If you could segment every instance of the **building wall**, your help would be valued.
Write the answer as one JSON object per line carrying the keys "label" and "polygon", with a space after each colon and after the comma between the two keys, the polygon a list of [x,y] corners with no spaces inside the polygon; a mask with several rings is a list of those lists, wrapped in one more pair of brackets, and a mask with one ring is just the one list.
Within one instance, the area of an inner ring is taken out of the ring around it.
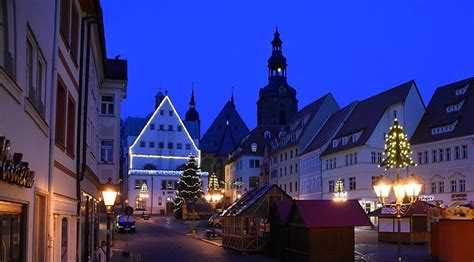
{"label": "building wall", "polygon": [[270,175],[270,183],[279,185],[285,192],[295,199],[298,199],[300,186],[299,183],[299,170],[298,145],[296,145],[285,147],[280,150],[276,152],[271,154]]}
{"label": "building wall", "polygon": [[[235,161],[230,162],[225,165],[225,177],[226,187],[225,191],[227,197],[230,197],[231,201],[235,201],[238,197],[253,189],[254,188],[258,188],[260,183],[260,173],[261,171],[260,166],[263,162],[263,156],[257,156],[243,155],[238,157]],[[250,164],[252,160],[253,164]],[[258,162],[258,165],[255,164]]]}
{"label": "building wall", "polygon": [[306,199],[321,199],[322,195],[322,190],[321,185],[322,181],[321,172],[322,174],[321,167],[322,169],[320,155],[322,150],[314,150],[304,155],[300,156],[299,160],[300,172],[300,188],[299,199],[305,200]]}
{"label": "building wall", "polygon": [[[471,174],[474,169],[473,151],[474,145],[474,136],[463,137],[423,144],[412,145],[413,157],[418,166],[410,167],[410,172],[421,178],[424,183],[424,190],[422,197],[432,203],[438,203],[446,206],[450,206],[458,204],[465,204],[474,200],[474,179]],[[450,148],[450,160],[446,160],[446,148]],[[456,160],[456,147],[460,148],[460,157]],[[467,146],[467,155],[464,157],[462,146]],[[433,161],[433,150],[436,150],[436,161]],[[440,159],[440,149],[443,149],[443,160]],[[425,161],[425,151],[428,155],[428,162]],[[453,189],[451,183],[456,183],[456,187]],[[461,183],[465,184],[465,188],[461,188]],[[440,187],[442,187],[444,192],[440,192]],[[419,153],[422,154],[420,163]]]}

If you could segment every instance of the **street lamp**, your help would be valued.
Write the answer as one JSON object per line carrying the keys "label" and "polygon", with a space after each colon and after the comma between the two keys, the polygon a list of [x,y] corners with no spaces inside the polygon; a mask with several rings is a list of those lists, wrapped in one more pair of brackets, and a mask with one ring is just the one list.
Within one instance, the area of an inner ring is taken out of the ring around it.
{"label": "street lamp", "polygon": [[[410,205],[414,204],[417,199],[422,187],[422,183],[412,174],[405,180],[401,178],[398,173],[396,179],[393,184],[387,179],[382,175],[376,179],[373,183],[373,188],[377,196],[384,207],[390,208],[390,210],[396,209],[394,211],[397,217],[398,233],[397,231],[398,236],[397,257],[398,261],[401,261],[401,222],[402,216],[407,210]],[[388,199],[392,186],[396,200],[395,204],[386,203],[387,197]],[[409,198],[409,203],[404,203],[405,196]]]}
{"label": "street lamp", "polygon": [[107,245],[106,252],[106,261],[109,262],[110,260],[110,249],[111,219],[116,198],[118,191],[115,184],[113,184],[112,179],[108,177],[108,181],[107,183],[102,185],[102,196],[104,203],[106,207],[107,219],[107,237],[106,241]]}

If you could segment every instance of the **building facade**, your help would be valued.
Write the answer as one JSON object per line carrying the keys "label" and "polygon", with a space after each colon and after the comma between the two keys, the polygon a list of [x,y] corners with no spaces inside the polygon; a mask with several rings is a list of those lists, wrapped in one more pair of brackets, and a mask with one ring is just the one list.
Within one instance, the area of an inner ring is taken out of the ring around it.
{"label": "building facade", "polygon": [[[173,213],[173,203],[176,196],[177,182],[182,172],[182,168],[187,161],[189,154],[195,156],[200,165],[201,153],[173,105],[169,97],[166,94],[137,137],[128,148],[128,159],[127,166],[128,174],[126,184],[126,193],[128,204],[134,208],[138,212],[153,214]],[[203,191],[207,192],[207,184],[208,172],[200,172],[202,183]]]}
{"label": "building facade", "polygon": [[451,206],[467,204],[474,200],[474,179],[472,175],[474,168],[473,152],[474,140],[474,125],[472,121],[474,114],[474,79],[470,78],[437,88],[417,129],[410,141],[412,145],[413,157],[418,166],[410,168],[410,172],[414,173],[424,181],[424,193],[420,198],[431,203],[446,206]]}
{"label": "building facade", "polygon": [[[396,117],[403,127],[409,138],[412,136],[425,111],[425,107],[414,81],[410,81],[369,98],[358,102],[339,130],[321,155],[322,173],[322,199],[333,199],[336,181],[342,179],[348,199],[357,199],[366,211],[374,210],[377,206],[378,200],[372,188],[372,180],[384,171],[377,166],[381,161],[385,143],[385,138]],[[393,180],[396,174],[386,173],[388,177]]]}

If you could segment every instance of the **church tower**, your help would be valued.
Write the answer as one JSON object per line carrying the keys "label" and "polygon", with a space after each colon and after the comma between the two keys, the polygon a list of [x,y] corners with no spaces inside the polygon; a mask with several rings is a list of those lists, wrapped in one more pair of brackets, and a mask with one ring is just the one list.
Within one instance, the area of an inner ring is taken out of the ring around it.
{"label": "church tower", "polygon": [[189,104],[189,108],[185,115],[185,118],[184,123],[195,144],[199,147],[200,133],[200,119],[198,111],[196,109],[196,104],[194,96],[194,86],[192,87],[192,91],[191,98]]}
{"label": "church tower", "polygon": [[290,86],[287,81],[287,73],[286,69],[287,65],[286,60],[282,53],[282,43],[277,27],[276,29],[272,43],[272,54],[268,60],[268,70],[269,80],[267,85],[259,90],[259,99],[257,102],[257,125],[288,125],[293,117],[298,112],[298,102],[296,98],[296,90]]}

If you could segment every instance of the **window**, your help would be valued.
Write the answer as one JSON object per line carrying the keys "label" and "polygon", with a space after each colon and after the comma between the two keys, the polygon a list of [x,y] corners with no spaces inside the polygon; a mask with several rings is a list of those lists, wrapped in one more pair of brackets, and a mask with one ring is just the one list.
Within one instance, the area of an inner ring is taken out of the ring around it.
{"label": "window", "polygon": [[101,140],[100,143],[100,161],[104,163],[112,163],[113,161],[113,140]]}
{"label": "window", "polygon": [[286,182],[284,185],[284,190],[286,193]]}
{"label": "window", "polygon": [[191,149],[191,145],[188,143],[187,145],[186,143],[186,147],[185,145],[186,150],[190,150]]}
{"label": "window", "polygon": [[169,116],[173,116],[173,111],[171,109],[169,112]]}
{"label": "window", "polygon": [[457,181],[455,180],[451,180],[451,192],[457,192]]}
{"label": "window", "polygon": [[282,172],[282,168],[279,169],[280,173],[280,177],[281,177],[283,173]]}
{"label": "window", "polygon": [[432,163],[436,163],[437,161],[437,150],[432,150]]}
{"label": "window", "polygon": [[287,152],[285,152],[285,162],[287,159]]}
{"label": "window", "polygon": [[455,121],[449,124],[432,128],[432,135],[442,134],[445,133],[452,132],[455,128],[457,124],[458,120]]}
{"label": "window", "polygon": [[336,158],[333,158],[333,168],[336,168]]}
{"label": "window", "polygon": [[66,103],[67,96],[66,92],[67,92],[65,87],[63,83],[60,78],[58,78],[56,104],[56,118],[55,137],[56,141],[63,147],[65,147],[66,143],[66,133],[65,135],[66,129],[65,131],[66,123],[66,110],[67,112]]}
{"label": "window", "polygon": [[459,111],[462,107],[464,103],[464,100],[461,101],[455,104],[449,105],[446,107],[446,110],[448,113],[456,111]]}
{"label": "window", "polygon": [[[371,161],[374,165],[376,162],[376,152],[371,152]],[[419,155],[421,154],[420,152]]]}
{"label": "window", "polygon": [[291,181],[289,184],[289,192],[292,192],[293,190],[293,186],[291,185],[293,185]]}
{"label": "window", "polygon": [[72,8],[71,21],[71,36],[70,40],[71,54],[73,58],[74,63],[77,63],[77,61],[79,50],[79,19],[79,14],[76,6],[73,2]]}
{"label": "window", "polygon": [[350,177],[349,180],[349,190],[355,190],[356,188],[356,177]]}
{"label": "window", "polygon": [[45,93],[46,83],[46,64],[38,45],[31,33],[32,32],[27,31],[26,52],[26,87],[28,98],[30,102],[41,116],[44,117],[45,107],[45,99],[46,91]]}
{"label": "window", "polygon": [[382,161],[382,152],[377,152],[377,163],[379,163],[379,165]]}
{"label": "window", "polygon": [[149,142],[149,147],[151,148],[155,148],[155,142]]}
{"label": "window", "polygon": [[298,191],[298,185],[296,180],[295,183],[295,191]]}
{"label": "window", "polygon": [[298,171],[298,165],[299,164],[295,163],[295,173],[299,172]]}
{"label": "window", "polygon": [[438,189],[439,193],[444,193],[444,181],[440,181],[439,184],[439,191]]}
{"label": "window", "polygon": [[346,145],[348,142],[348,137],[346,136],[342,138],[342,145]]}
{"label": "window", "polygon": [[459,160],[460,158],[460,148],[459,146],[455,146],[455,160]]}
{"label": "window", "polygon": [[252,143],[251,146],[251,151],[253,152],[257,152],[257,144],[256,143]]}
{"label": "window", "polygon": [[164,110],[160,110],[160,115],[163,116],[164,114]]}
{"label": "window", "polygon": [[353,134],[352,137],[352,142],[357,142],[359,138],[360,134],[361,133],[355,133],[357,134]]}
{"label": "window", "polygon": [[178,124],[177,129],[178,132],[182,132],[182,126],[179,126]]}
{"label": "window", "polygon": [[357,164],[358,160],[358,153],[356,153],[358,152],[354,153],[354,164]]}
{"label": "window", "polygon": [[465,94],[467,90],[468,86],[467,85],[461,88],[456,89],[455,92],[455,93],[457,96]]}
{"label": "window", "polygon": [[281,152],[280,157],[280,162],[284,161],[283,160],[283,154]]}
{"label": "window", "polygon": [[249,187],[252,188],[258,188],[259,186],[260,178],[257,176],[253,176],[249,177]]}
{"label": "window", "polygon": [[176,149],[177,148],[178,149],[182,149],[182,144],[181,143],[177,143]]}
{"label": "window", "polygon": [[329,182],[328,180],[329,188],[329,192],[331,193],[335,191],[335,184],[334,180],[330,180]]}
{"label": "window", "polygon": [[168,143],[168,149],[173,149],[173,143],[169,142],[171,143]]}
{"label": "window", "polygon": [[67,152],[70,156],[74,156],[75,152],[75,146],[76,138],[75,134],[76,124],[76,105],[74,100],[70,94],[68,97],[67,124]]}
{"label": "window", "polygon": [[347,153],[345,156],[345,164],[346,166],[349,165],[349,156]]}
{"label": "window", "polygon": [[429,152],[428,151],[424,151],[424,159],[425,157],[424,162],[425,164],[429,163]]}
{"label": "window", "polygon": [[287,167],[285,165],[284,170],[284,174],[286,177],[287,173]]}
{"label": "window", "polygon": [[418,152],[418,164],[421,165],[422,163],[422,153],[420,152]]}
{"label": "window", "polygon": [[14,7],[14,1],[1,1],[0,4],[0,64],[11,76],[15,76],[15,44],[16,24],[14,21],[14,16],[15,12]]}
{"label": "window", "polygon": [[147,184],[147,180],[145,179],[135,179],[135,189],[141,189],[141,188],[143,184]]}
{"label": "window", "polygon": [[462,145],[462,159],[466,159],[468,156],[468,154],[467,145]]}
{"label": "window", "polygon": [[459,192],[465,192],[465,180],[463,179],[461,180],[459,180]]}
{"label": "window", "polygon": [[150,130],[155,130],[155,124],[150,124]]}
{"label": "window", "polygon": [[102,95],[101,100],[101,115],[112,116],[114,115],[114,96],[112,95]]}
{"label": "window", "polygon": [[336,148],[338,145],[338,140],[333,140],[333,146],[332,144],[333,148]]}
{"label": "window", "polygon": [[164,125],[162,124],[159,125],[159,130],[164,130]]}
{"label": "window", "polygon": [[439,159],[438,157],[439,162],[443,162],[444,160],[444,149],[440,149],[438,150],[439,152]]}
{"label": "window", "polygon": [[69,45],[70,27],[71,5],[71,0],[61,0],[60,7],[60,30],[63,36],[66,40]]}
{"label": "window", "polygon": [[431,192],[432,194],[436,194],[436,188],[437,190],[436,183],[437,182],[432,182],[431,185]]}
{"label": "window", "polygon": [[264,138],[266,139],[270,139],[271,138],[271,134],[268,130],[264,132]]}
{"label": "window", "polygon": [[146,147],[146,142],[144,141],[140,141],[140,147],[142,148]]}
{"label": "window", "polygon": [[445,153],[446,153],[445,157],[446,155],[446,161],[450,161],[451,159],[451,148],[445,148]]}
{"label": "window", "polygon": [[294,173],[293,172],[293,167],[294,166],[290,165],[290,174]]}
{"label": "window", "polygon": [[68,242],[69,238],[68,234],[69,228],[69,221],[67,217],[63,217],[61,220],[61,239],[59,243],[61,243],[61,262],[65,262],[70,261],[68,251]]}
{"label": "window", "polygon": [[168,129],[169,131],[173,131],[174,130],[173,125],[168,125]]}
{"label": "window", "polygon": [[70,0],[61,0],[60,7],[60,29],[63,39],[68,47],[70,47],[70,51],[75,63],[77,63],[78,52],[79,28],[79,14],[76,5]]}
{"label": "window", "polygon": [[158,145],[159,148],[162,149],[164,148],[164,143],[163,142],[159,142]]}
{"label": "window", "polygon": [[[35,212],[34,217],[35,222],[34,225],[34,256],[36,259],[36,261],[46,261],[46,248],[47,250],[46,243],[46,235],[47,235],[45,226],[47,222],[46,210],[46,196],[41,194],[36,194],[35,198],[35,202],[34,211]],[[14,259],[9,261],[15,261]]]}

